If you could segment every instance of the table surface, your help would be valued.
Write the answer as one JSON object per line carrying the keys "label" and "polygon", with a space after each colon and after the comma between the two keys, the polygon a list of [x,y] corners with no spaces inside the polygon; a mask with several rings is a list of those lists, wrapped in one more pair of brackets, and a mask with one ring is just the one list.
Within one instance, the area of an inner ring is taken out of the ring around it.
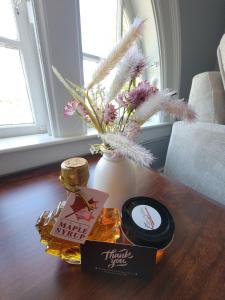
{"label": "table surface", "polygon": [[[168,207],[174,217],[176,226],[174,240],[165,257],[157,267],[153,278],[149,280],[100,274],[83,273],[77,266],[70,265],[55,257],[45,254],[44,248],[39,242],[39,236],[34,226],[36,220],[43,210],[55,208],[58,202],[64,198],[64,190],[57,180],[59,174],[60,164],[46,167],[1,179],[0,190],[1,195],[0,204],[0,300],[17,299],[39,299],[43,300],[60,299],[102,299],[106,300],[115,299],[198,299],[225,299],[225,207],[214,202],[186,187],[172,181],[156,172],[145,169],[138,169],[138,195],[146,195],[155,198]],[[90,162],[90,186],[92,185],[94,168],[97,160],[92,158]]]}

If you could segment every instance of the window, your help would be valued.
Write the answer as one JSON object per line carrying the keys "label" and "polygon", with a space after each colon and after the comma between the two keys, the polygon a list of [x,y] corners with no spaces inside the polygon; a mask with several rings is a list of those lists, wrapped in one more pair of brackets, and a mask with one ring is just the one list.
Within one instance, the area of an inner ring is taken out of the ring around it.
{"label": "window", "polygon": [[[139,10],[140,15],[146,14],[146,6],[138,1],[134,1],[110,0],[81,0],[80,5],[81,32],[83,61],[84,85],[87,85],[91,80],[92,75],[100,61],[105,58],[118,41],[128,29],[135,15],[134,10]],[[148,10],[147,14],[151,13],[151,19],[146,22],[146,28],[143,33],[143,38],[141,44],[143,52],[149,60],[149,66],[144,75],[151,82],[157,83],[158,87],[160,86],[160,73],[159,54],[157,42],[157,36],[153,13],[151,4],[148,4]],[[158,113],[149,119],[149,121],[143,126],[147,126],[151,124],[158,124],[161,120],[161,113]],[[106,78],[103,83],[106,88],[109,85],[114,74],[115,70],[113,70]],[[151,43],[148,42],[149,38],[149,31],[152,40]]]}
{"label": "window", "polygon": [[[80,4],[81,32],[82,41],[83,61],[84,80],[84,84],[87,84],[91,79],[92,75],[98,64],[102,59],[106,57],[121,37],[128,27],[128,21],[126,17],[125,12],[122,7],[121,1],[117,0],[97,0],[93,1],[87,0],[82,0]],[[104,81],[106,86],[110,81],[111,75]]]}
{"label": "window", "polygon": [[46,131],[44,113],[45,109],[43,103],[43,98],[40,71],[38,68],[38,59],[35,41],[34,30],[32,22],[32,14],[30,9],[30,15],[28,14],[29,2],[18,0],[0,0],[0,86],[0,136],[5,137],[42,132]]}
{"label": "window", "polygon": [[[100,61],[106,57],[113,48],[117,42],[123,35],[129,27],[129,22],[125,12],[122,6],[122,1],[118,0],[97,0],[93,1],[87,0],[82,0],[80,3],[81,36],[82,42],[83,71],[84,77],[84,84],[85,86],[91,81],[92,75]],[[116,70],[112,70],[112,72],[104,79],[103,83],[104,87],[108,88]],[[88,133],[92,134],[98,132],[92,128],[88,128]]]}
{"label": "window", "polygon": [[[174,15],[169,14],[171,4],[177,1],[162,1],[154,0],[148,1],[132,0],[101,0],[82,0],[0,0],[0,50],[11,58],[1,56],[1,60],[10,64],[10,68],[6,68],[5,74],[0,70],[1,77],[0,88],[0,116],[2,124],[0,126],[0,137],[21,136],[17,138],[2,139],[0,144],[1,166],[0,175],[62,160],[67,157],[88,153],[90,145],[97,142],[96,136],[86,137],[87,125],[76,115],[72,118],[66,118],[63,114],[64,104],[72,99],[52,73],[52,64],[67,78],[79,85],[83,85],[83,71],[82,62],[84,62],[85,83],[94,70],[97,62],[104,57],[116,40],[129,26],[136,15],[145,18],[154,20],[151,3],[155,3],[155,11],[159,26],[159,37],[166,37],[165,43],[161,43],[160,65],[164,66],[170,64],[170,68],[160,74],[162,79],[162,87],[177,88],[173,82],[178,83],[175,76],[171,84],[167,84],[176,64],[177,51],[173,51],[176,44],[169,31],[174,23]],[[80,24],[87,21],[96,27],[95,21],[101,17],[100,31],[106,30],[105,24],[111,22],[112,26],[112,37],[108,39],[101,36],[99,32],[92,31],[91,35],[95,38],[93,42],[94,49],[86,47],[83,40],[83,50]],[[159,128],[149,128],[144,132],[143,141],[148,141],[152,133],[153,137],[164,138],[170,134],[170,126],[166,125]],[[159,39],[154,39],[154,45],[149,43],[151,35],[147,27],[142,41],[145,41],[144,54],[150,58],[150,54],[145,50],[148,46],[155,50],[156,57],[151,56],[151,65],[158,66],[157,48],[154,47]],[[21,79],[19,89],[23,91],[20,107],[12,113],[12,108],[15,98],[8,100],[8,104],[4,103],[17,87],[18,79],[13,79],[17,75]],[[82,20],[82,7],[86,6],[89,5],[89,14]],[[3,93],[1,87],[9,86],[7,97]],[[103,21],[107,14],[108,18],[113,17],[117,21]],[[167,34],[163,34],[163,28],[168,28]],[[19,120],[19,108],[23,113]],[[14,148],[23,149],[23,151],[16,152]],[[170,53],[174,53],[174,58],[170,59]],[[166,5],[166,9],[160,10],[161,6]],[[92,18],[93,13],[99,17]],[[123,3],[123,8],[118,3]],[[34,134],[26,137],[29,134]]]}
{"label": "window", "polygon": [[[64,137],[85,135],[87,131],[86,125],[78,117],[68,118],[63,117],[63,105],[71,99],[51,72],[52,64],[61,71],[64,76],[79,84],[87,84],[100,60],[104,58],[113,47],[117,41],[126,31],[136,15],[147,17],[143,12],[147,13],[144,5],[142,11],[137,11],[141,6],[139,1],[117,0],[78,0],[70,1],[52,0],[46,1],[24,0],[0,0],[0,62],[2,66],[0,73],[0,79],[3,87],[0,91],[0,137],[6,137],[47,132],[47,127],[50,134],[56,137]],[[149,38],[148,34],[141,40],[144,53],[148,58],[147,47]],[[113,71],[106,79],[104,83],[106,87],[112,81]],[[154,121],[159,122],[158,117]],[[158,61],[154,58],[153,62]],[[44,80],[45,91],[43,87]]]}

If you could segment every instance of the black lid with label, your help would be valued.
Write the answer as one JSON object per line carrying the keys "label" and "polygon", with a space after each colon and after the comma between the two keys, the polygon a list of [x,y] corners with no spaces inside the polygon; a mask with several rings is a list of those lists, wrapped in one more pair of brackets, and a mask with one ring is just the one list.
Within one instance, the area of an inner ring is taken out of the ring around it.
{"label": "black lid with label", "polygon": [[121,226],[128,240],[129,240],[136,245],[142,246],[153,247],[159,249],[165,248],[171,241],[173,237],[175,229],[174,221],[172,216],[166,207],[157,201],[151,198],[145,197],[135,197],[127,200],[124,204],[122,208],[122,222]]}

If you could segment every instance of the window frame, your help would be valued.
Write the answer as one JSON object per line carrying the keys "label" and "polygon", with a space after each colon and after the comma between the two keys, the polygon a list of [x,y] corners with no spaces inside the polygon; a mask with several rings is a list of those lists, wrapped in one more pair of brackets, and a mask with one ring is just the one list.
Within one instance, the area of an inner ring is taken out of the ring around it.
{"label": "window frame", "polygon": [[79,4],[79,0],[72,0],[64,1],[54,0],[42,1],[30,0],[33,8],[37,39],[40,46],[39,51],[42,75],[45,89],[46,106],[47,106],[49,125],[49,133],[56,138],[61,137],[65,138],[70,137],[82,136],[87,134],[87,130],[85,122],[81,120],[79,116],[76,115],[72,118],[65,117],[63,114],[63,108],[66,102],[71,100],[71,98],[58,80],[54,75],[52,71],[52,66],[54,66],[67,78],[81,86],[83,85],[82,47],[81,44]]}
{"label": "window frame", "polygon": [[32,134],[43,133],[47,133],[46,110],[45,99],[39,62],[37,46],[35,38],[35,30],[32,18],[32,11],[30,5],[30,1],[22,1],[17,5],[12,0],[12,8],[14,11],[14,16],[18,34],[18,39],[16,40],[3,37],[0,37],[0,46],[5,48],[14,49],[19,51],[28,95],[34,122],[29,124],[1,125],[0,128],[0,137],[3,138],[15,136],[19,136]]}
{"label": "window frame", "polygon": [[[35,22],[37,29],[38,42],[40,45],[40,53],[42,70],[42,74],[44,81],[49,122],[50,132],[54,137],[68,137],[85,136],[88,132],[88,128],[85,122],[80,119],[80,117],[75,115],[71,118],[64,117],[63,112],[63,107],[66,102],[71,100],[71,98],[58,80],[54,75],[51,67],[54,66],[61,72],[63,76],[69,79],[79,85],[83,86],[84,81],[83,70],[83,55],[81,39],[80,9],[79,0],[69,0],[65,2],[57,0],[40,1],[30,0],[34,9],[35,17]],[[88,53],[84,53],[85,57],[94,61],[100,58]],[[165,122],[164,117],[160,116],[159,125]],[[160,32],[159,28],[161,23],[157,24],[157,35],[160,36]],[[160,66],[162,57],[160,53]],[[128,19],[131,17],[128,12]],[[123,0],[119,0],[124,5]],[[128,8],[124,6],[125,11]],[[151,126],[149,123],[145,126]],[[152,4],[154,5],[154,1],[152,0]],[[169,87],[174,88],[170,84]]]}

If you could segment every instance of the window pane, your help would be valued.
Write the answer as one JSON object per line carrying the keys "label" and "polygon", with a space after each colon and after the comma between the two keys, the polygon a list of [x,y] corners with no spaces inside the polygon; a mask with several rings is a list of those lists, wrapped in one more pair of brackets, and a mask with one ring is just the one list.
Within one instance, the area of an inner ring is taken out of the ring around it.
{"label": "window pane", "polygon": [[11,39],[17,39],[17,30],[15,21],[14,12],[12,6],[12,2],[9,0],[0,0],[0,37],[3,37]]}
{"label": "window pane", "polygon": [[0,47],[0,81],[1,85],[0,92],[0,125],[30,124],[34,122],[32,111],[26,87],[26,83],[24,75],[19,51],[15,49],[11,49]]}
{"label": "window pane", "polygon": [[84,84],[86,87],[91,80],[92,78],[92,76],[98,65],[98,63],[93,61],[87,60],[84,59],[83,62],[83,66],[84,80]]}
{"label": "window pane", "polygon": [[80,3],[81,23],[82,43],[83,52],[87,53],[101,57],[105,57],[111,50],[116,43],[117,31],[117,0],[81,0]]}
{"label": "window pane", "polygon": [[[97,67],[99,63],[99,62],[92,61],[84,59],[83,60],[83,64],[84,82],[84,86],[87,86],[90,82],[92,78],[92,76]],[[108,89],[116,73],[117,69],[118,68],[114,68],[110,73],[101,83],[102,86],[106,88],[106,90]]]}

